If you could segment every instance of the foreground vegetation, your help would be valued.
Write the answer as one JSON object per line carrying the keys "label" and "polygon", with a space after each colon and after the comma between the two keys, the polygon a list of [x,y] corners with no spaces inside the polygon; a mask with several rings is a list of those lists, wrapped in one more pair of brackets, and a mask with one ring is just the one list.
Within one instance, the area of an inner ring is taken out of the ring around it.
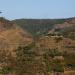
{"label": "foreground vegetation", "polygon": [[18,75],[35,75],[39,74],[37,75],[43,75],[41,74],[46,75],[50,75],[52,73],[56,73],[60,75],[62,74],[60,73],[64,73],[65,70],[75,70],[75,62],[74,57],[75,59],[75,53],[61,52],[59,50],[55,49],[51,50],[52,49],[47,49],[47,50],[44,54],[40,55],[37,53],[36,49],[37,49],[34,43],[28,45],[27,46],[19,47],[14,51],[16,54],[15,56],[12,56],[11,52],[8,51],[8,54],[7,51],[4,50],[0,51],[0,66],[1,64],[0,69],[0,73],[4,75],[9,75],[7,74],[15,75],[13,74]]}

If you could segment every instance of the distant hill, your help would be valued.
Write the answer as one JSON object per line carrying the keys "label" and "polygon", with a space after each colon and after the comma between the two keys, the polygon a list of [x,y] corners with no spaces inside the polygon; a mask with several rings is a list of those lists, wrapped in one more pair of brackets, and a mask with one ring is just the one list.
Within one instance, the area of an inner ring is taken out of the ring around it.
{"label": "distant hill", "polygon": [[[57,19],[17,19],[12,21],[14,22],[25,30],[26,30],[34,36],[39,35],[43,35],[49,33],[47,32],[53,29],[58,30],[63,33],[66,32],[67,32],[70,31],[68,32],[74,31],[75,31],[74,27],[75,23],[75,18],[73,18],[75,17],[71,18]],[[73,25],[73,26],[72,27],[72,25]],[[62,27],[63,27],[63,28],[62,29]],[[70,29],[70,27],[71,27],[71,28]],[[68,31],[67,30],[68,28]]]}
{"label": "distant hill", "polygon": [[20,26],[24,29],[31,33],[33,35],[37,35],[44,34],[48,32],[48,30],[51,30],[54,26],[56,24],[62,23],[66,20],[64,19],[17,19],[12,22],[14,22]]}

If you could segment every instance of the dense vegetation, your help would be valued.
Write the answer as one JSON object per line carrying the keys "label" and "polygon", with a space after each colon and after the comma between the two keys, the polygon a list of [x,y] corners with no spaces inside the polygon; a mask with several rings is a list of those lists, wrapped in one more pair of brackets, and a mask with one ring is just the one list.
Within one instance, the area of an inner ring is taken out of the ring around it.
{"label": "dense vegetation", "polygon": [[64,68],[69,68],[75,70],[75,62],[74,57],[75,59],[75,53],[60,52],[60,51],[56,49],[50,50],[52,49],[47,49],[47,51],[43,54],[39,56],[37,52],[35,51],[36,49],[36,47],[34,43],[32,43],[27,46],[19,47],[15,50],[16,54],[16,55],[14,58],[12,55],[8,50],[8,55],[6,51],[1,51],[0,54],[0,63],[2,66],[0,69],[0,73],[5,75],[8,74],[6,75],[10,74],[14,74],[13,73],[17,75],[35,75],[39,74],[40,75],[45,74],[43,75],[48,75],[52,72],[55,72],[53,73],[57,72],[59,75],[59,73],[63,73],[64,72]]}
{"label": "dense vegetation", "polygon": [[[75,39],[74,36],[75,38],[75,34],[74,34],[71,36],[69,36],[70,32],[75,32],[75,24],[71,22],[73,21],[71,20],[74,20],[75,18],[68,18],[64,19],[17,19],[12,21],[14,22],[25,30],[28,30],[26,31],[32,34],[30,35],[34,35],[32,36],[36,38],[43,35],[46,35],[49,31],[53,29],[57,32],[59,32],[63,34],[65,38],[66,37],[71,38],[71,39]],[[73,25],[69,27],[60,28],[56,29],[54,28],[58,25],[56,24],[60,24],[61,27],[63,23],[63,26],[66,21],[69,25]]]}
{"label": "dense vegetation", "polygon": [[49,31],[47,30],[51,30],[54,26],[56,24],[62,23],[66,20],[64,19],[20,19],[12,21],[14,22],[18,25],[22,27],[24,29],[31,33],[32,35],[36,35],[45,34]]}

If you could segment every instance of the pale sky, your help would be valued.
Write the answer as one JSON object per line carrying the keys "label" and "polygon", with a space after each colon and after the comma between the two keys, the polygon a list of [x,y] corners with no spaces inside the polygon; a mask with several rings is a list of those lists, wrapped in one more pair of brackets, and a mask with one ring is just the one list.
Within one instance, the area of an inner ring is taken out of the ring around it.
{"label": "pale sky", "polygon": [[2,16],[6,18],[11,20],[14,19],[26,18],[30,18],[39,19],[40,18],[45,19],[62,18],[75,17],[75,0],[0,0],[0,11],[4,12],[1,14],[0,13],[1,18]]}

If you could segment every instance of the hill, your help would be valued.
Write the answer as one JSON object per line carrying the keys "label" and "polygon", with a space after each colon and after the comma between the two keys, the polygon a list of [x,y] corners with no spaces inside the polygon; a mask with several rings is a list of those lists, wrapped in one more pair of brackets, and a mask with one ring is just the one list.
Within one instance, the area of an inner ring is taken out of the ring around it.
{"label": "hill", "polygon": [[25,30],[26,30],[31,33],[31,34],[35,36],[36,35],[46,34],[48,31],[49,30],[51,30],[54,26],[55,24],[62,23],[66,20],[64,19],[17,19],[12,21],[14,22],[24,29]]}
{"label": "hill", "polygon": [[[39,75],[56,75],[67,75],[67,73],[71,72],[75,74],[75,40],[75,18],[59,19],[19,19],[11,21],[7,20],[3,18],[0,18],[0,74],[5,75]],[[13,50],[14,51],[15,55],[13,55],[13,52],[9,52]]]}
{"label": "hill", "polygon": [[17,48],[19,45],[27,44],[31,42],[32,42],[32,38],[31,35],[24,31],[22,31],[24,30],[12,22],[3,18],[0,18],[0,50],[2,50],[3,48],[3,50],[7,49],[11,49],[9,50]]}
{"label": "hill", "polygon": [[[75,25],[75,18],[67,18],[63,19],[17,19],[12,21],[14,22],[25,30],[26,30],[30,33],[35,36],[38,35],[42,35],[43,33],[43,35],[47,33],[49,31],[53,29],[60,30],[60,28],[62,32],[67,32],[70,31],[68,32],[75,31],[75,29],[72,28],[74,28],[73,25]],[[69,31],[66,30],[67,28],[68,30]],[[71,27],[71,28],[70,29],[70,27]],[[63,30],[64,28],[64,31]]]}

